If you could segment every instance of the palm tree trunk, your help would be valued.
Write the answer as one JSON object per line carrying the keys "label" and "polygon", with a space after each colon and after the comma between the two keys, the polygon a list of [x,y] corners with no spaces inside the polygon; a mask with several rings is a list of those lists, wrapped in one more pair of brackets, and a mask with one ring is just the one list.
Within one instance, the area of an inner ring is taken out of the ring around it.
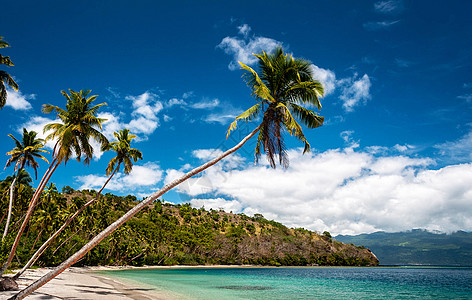
{"label": "palm tree trunk", "polygon": [[22,299],[29,295],[34,291],[54,278],[75,263],[85,255],[105,238],[112,233],[119,227],[131,218],[142,209],[157,199],[165,193],[193,176],[203,171],[239,149],[252,137],[259,131],[261,125],[260,125],[255,129],[234,147],[229,149],[219,156],[208,162],[192,170],[181,177],[173,181],[166,185],[158,191],[152,194],[147,198],[138,204],[117,220],[96,236],[85,245],[81,249],[71,256],[52,271],[46,274],[11,298],[8,300],[18,299]]}
{"label": "palm tree trunk", "polygon": [[94,202],[96,201],[104,188],[109,182],[118,170],[120,165],[119,163],[113,172],[106,181],[93,199],[89,201],[84,205],[77,211],[53,234],[33,255],[24,267],[11,278],[16,279],[24,273],[30,266],[34,264],[37,260],[47,248],[54,239],[71,223],[73,219]]}
{"label": "palm tree trunk", "polygon": [[2,276],[5,272],[11,263],[16,252],[21,236],[24,231],[33,212],[35,206],[45,186],[55,170],[57,168],[61,161],[57,161],[57,159],[54,159],[42,179],[39,186],[35,192],[31,201],[26,215],[21,226],[13,244],[8,258],[2,267],[0,271],[0,276]]}
{"label": "palm tree trunk", "polygon": [[13,181],[10,187],[10,197],[9,202],[8,213],[5,227],[2,238],[2,242],[3,242],[8,232],[9,226],[11,219],[12,210],[13,202],[14,190],[14,186],[17,180],[18,176],[18,174]]}

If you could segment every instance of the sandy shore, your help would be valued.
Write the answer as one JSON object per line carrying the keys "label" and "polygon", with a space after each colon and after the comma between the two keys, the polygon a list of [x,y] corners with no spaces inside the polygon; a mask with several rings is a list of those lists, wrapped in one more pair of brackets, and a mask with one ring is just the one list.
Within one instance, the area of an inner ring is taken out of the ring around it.
{"label": "sandy shore", "polygon": [[[95,267],[77,268],[71,267],[30,295],[25,299],[46,299],[54,300],[58,299],[67,300],[77,299],[106,300],[127,300],[131,299],[140,300],[151,300],[155,299],[162,300],[170,300],[174,298],[156,289],[124,283],[100,274],[96,274],[95,271],[103,271],[120,269],[117,267]],[[40,269],[29,270],[17,281],[20,290],[27,286],[46,273],[51,269],[45,268]],[[0,300],[7,299],[18,292],[13,291],[7,292],[0,292]]]}

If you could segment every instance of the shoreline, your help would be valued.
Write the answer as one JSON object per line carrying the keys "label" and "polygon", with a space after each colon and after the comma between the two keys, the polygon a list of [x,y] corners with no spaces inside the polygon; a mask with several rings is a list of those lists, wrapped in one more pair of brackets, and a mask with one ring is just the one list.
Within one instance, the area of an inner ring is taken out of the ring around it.
{"label": "shoreline", "polygon": [[[269,266],[251,265],[175,265],[171,266],[143,266],[139,267],[129,266],[103,266],[81,267],[73,267],[69,268],[52,280],[37,290],[27,298],[33,300],[48,299],[53,300],[60,299],[65,300],[69,299],[98,300],[128,300],[132,299],[137,300],[172,300],[183,299],[183,296],[176,295],[169,291],[163,290],[132,280],[123,279],[103,272],[125,270],[176,269],[229,268],[266,268]],[[40,268],[27,270],[17,281],[20,290],[24,288],[54,268]],[[7,299],[19,292],[17,291],[0,292],[0,300]],[[377,266],[377,268],[387,267],[390,268],[403,266]],[[411,267],[420,267],[418,266],[408,266]]]}
{"label": "shoreline", "polygon": [[[184,268],[236,268],[261,267],[252,265],[174,265],[172,266],[143,266],[139,267],[129,266],[96,266],[74,267],[69,268],[33,293],[26,299],[38,300],[42,299],[59,300],[73,299],[94,300],[173,300],[182,299],[177,295],[173,295],[167,291],[158,289],[138,282],[130,281],[105,274],[100,274],[101,272],[123,270],[169,269]],[[39,268],[37,269],[28,269],[17,281],[20,291],[54,268]],[[0,293],[0,300],[5,300],[15,295],[19,291],[4,291]]]}
{"label": "shoreline", "polygon": [[[99,274],[100,271],[110,271],[124,269],[134,269],[134,267],[71,267],[27,297],[26,299],[38,299],[62,300],[71,299],[96,300],[155,300],[175,300],[177,298],[157,289],[145,287],[142,285],[134,285],[130,282],[113,278],[103,274]],[[21,290],[54,268],[28,269],[17,281],[20,290]],[[15,295],[19,291],[4,291],[0,293],[0,300],[5,300]]]}

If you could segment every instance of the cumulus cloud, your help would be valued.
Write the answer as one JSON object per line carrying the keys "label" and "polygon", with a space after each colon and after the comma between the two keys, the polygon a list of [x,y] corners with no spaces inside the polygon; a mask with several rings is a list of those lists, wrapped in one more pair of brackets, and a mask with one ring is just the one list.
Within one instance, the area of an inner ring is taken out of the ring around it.
{"label": "cumulus cloud", "polygon": [[225,37],[217,47],[223,49],[227,54],[232,55],[234,59],[227,67],[231,70],[235,70],[240,68],[238,61],[248,65],[251,65],[257,62],[257,58],[252,53],[259,53],[263,51],[270,52],[278,46],[282,46],[282,43],[271,38],[256,36],[248,36],[251,29],[247,24],[238,27],[239,31],[240,37]]}
{"label": "cumulus cloud", "polygon": [[[61,119],[55,119],[55,120],[39,116],[34,116],[27,122],[20,125],[17,130],[21,135],[24,127],[29,131],[34,131],[38,133],[37,137],[44,139],[52,132],[43,132],[44,126],[50,123],[62,123]],[[90,139],[90,143],[93,149],[93,156],[94,160],[98,160],[101,156],[103,154],[100,150],[100,146],[94,139]],[[45,148],[53,150],[57,140],[50,140],[45,143]]]}
{"label": "cumulus cloud", "polygon": [[[172,98],[166,102],[166,107],[168,107],[168,108],[176,105],[179,106],[183,106],[187,104],[183,99]],[[184,99],[188,97],[185,97],[186,94],[184,94]]]}
{"label": "cumulus cloud", "polygon": [[324,69],[319,67],[315,65],[311,65],[314,76],[314,78],[320,81],[323,85],[325,94],[324,95],[326,96],[333,93],[335,89],[336,85],[336,76],[334,72],[328,69]]}
{"label": "cumulus cloud", "polygon": [[[312,64],[311,67],[315,79],[319,80],[323,85],[326,96],[336,93],[337,88],[341,90],[340,100],[342,100],[345,111],[353,111],[355,107],[365,103],[370,97],[371,80],[367,74],[360,78],[355,74],[351,77],[343,78],[338,80],[334,71]],[[228,54],[232,55],[234,59],[229,65],[229,69],[234,70],[239,68],[237,61],[241,61],[249,66],[257,62],[257,58],[251,53],[259,53],[263,51],[270,52],[278,46],[282,46],[282,43],[269,38],[253,36],[249,38],[250,27],[246,24],[238,27],[241,37],[225,37],[217,47],[222,49]],[[206,117],[204,121],[213,122],[219,122],[224,124],[234,117],[234,113],[229,113],[225,112],[223,113],[213,114]],[[399,21],[395,21],[390,24],[383,22],[377,22],[378,24],[373,26],[369,25],[364,26],[369,28],[390,26]]]}
{"label": "cumulus cloud", "polygon": [[350,112],[354,110],[354,107],[364,104],[371,98],[370,92],[371,82],[369,76],[365,73],[361,78],[357,78],[357,73],[351,78],[347,78],[343,79],[338,82],[342,89],[342,93],[340,97],[343,102],[343,107],[346,111]]}
{"label": "cumulus cloud", "polygon": [[[157,163],[150,162],[143,165],[134,165],[133,169],[129,175],[126,175],[120,172],[115,175],[105,188],[105,190],[124,192],[138,192],[142,189],[152,187],[158,184],[162,179],[163,172]],[[81,185],[78,189],[94,189],[99,190],[108,178],[108,176],[89,174],[91,175],[78,176],[74,179]]]}
{"label": "cumulus cloud", "polygon": [[[108,139],[113,140],[113,133],[126,128],[130,130],[134,134],[138,136],[136,140],[137,141],[147,140],[148,136],[154,132],[159,127],[160,123],[158,115],[164,108],[164,104],[159,100],[159,96],[148,91],[136,96],[130,95],[126,96],[124,100],[131,101],[131,105],[132,111],[130,116],[131,118],[127,123],[124,119],[128,117],[123,113],[102,112],[97,116],[108,120],[103,123],[103,133]],[[174,99],[169,100],[171,103]]]}
{"label": "cumulus cloud", "polygon": [[32,108],[32,106],[29,101],[35,99],[36,95],[34,94],[24,95],[19,91],[15,91],[11,89],[7,88],[7,100],[5,106],[10,107],[15,110],[28,110]]}
{"label": "cumulus cloud", "polygon": [[[381,230],[390,231],[398,231],[420,228],[448,232],[472,227],[472,188],[470,184],[472,177],[472,163],[452,165],[437,169],[431,169],[435,162],[431,159],[409,157],[397,153],[384,156],[350,148],[325,151],[321,153],[301,155],[301,149],[290,151],[291,164],[288,169],[270,169],[265,165],[241,167],[241,162],[237,163],[238,168],[227,168],[217,165],[209,169],[196,181],[181,189],[180,193],[188,193],[191,204],[200,207],[230,210],[247,214],[261,213],[265,216],[294,227],[302,227],[313,230],[322,231],[327,230],[335,234],[356,234]],[[208,151],[204,152],[193,153],[204,160],[209,158]],[[391,149],[392,154],[397,149]]]}
{"label": "cumulus cloud", "polygon": [[190,200],[190,204],[194,207],[198,207],[199,208],[204,206],[207,209],[211,209],[218,210],[222,209],[227,212],[234,212],[241,211],[242,208],[241,203],[235,200],[227,200],[223,198],[205,199],[196,199],[194,198]]}

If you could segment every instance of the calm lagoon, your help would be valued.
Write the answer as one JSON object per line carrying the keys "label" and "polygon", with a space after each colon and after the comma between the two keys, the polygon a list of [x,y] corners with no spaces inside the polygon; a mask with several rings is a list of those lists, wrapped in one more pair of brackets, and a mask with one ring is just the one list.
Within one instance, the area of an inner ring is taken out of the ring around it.
{"label": "calm lagoon", "polygon": [[183,268],[126,270],[99,272],[105,275],[164,291],[169,291],[176,299],[472,299],[472,268],[397,267],[356,268],[352,267],[286,267],[274,268],[252,267],[246,268],[238,267],[236,268]]}

